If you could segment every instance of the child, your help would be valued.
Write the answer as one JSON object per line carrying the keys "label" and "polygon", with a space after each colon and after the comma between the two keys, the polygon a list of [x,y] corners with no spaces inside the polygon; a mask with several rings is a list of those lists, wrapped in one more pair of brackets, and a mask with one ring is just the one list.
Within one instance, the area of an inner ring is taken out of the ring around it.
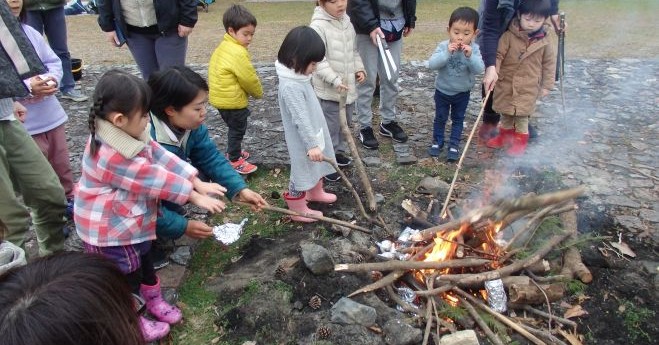
{"label": "child", "polygon": [[[31,92],[30,97],[18,100],[27,110],[27,114],[24,119],[23,124],[55,171],[64,190],[67,202],[66,216],[71,218],[73,209],[73,176],[69,156],[64,125],[68,118],[66,113],[54,94],[57,92],[63,73],[61,61],[44,39],[42,35],[27,24],[21,24],[22,27],[41,60],[48,69],[48,73],[40,76],[35,76],[23,81]],[[26,14],[22,0],[7,0],[13,14],[23,22]]]}
{"label": "child", "polygon": [[[310,26],[322,37],[326,50],[325,59],[318,64],[317,69],[312,78],[314,89],[319,100],[328,126],[335,153],[335,160],[339,166],[347,166],[351,164],[351,158],[345,154],[347,148],[346,140],[341,132],[341,125],[339,119],[339,100],[341,92],[347,92],[346,111],[348,124],[350,124],[350,117],[354,110],[354,104],[356,97],[356,81],[361,84],[365,79],[365,73],[363,64],[355,43],[356,34],[348,16],[346,12],[347,0],[319,0],[314,12]],[[341,178],[338,171],[324,177],[329,181],[337,181]]]}
{"label": "child", "polygon": [[77,252],[62,252],[29,262],[26,266],[15,267],[0,277],[0,338],[3,344],[24,345],[47,345],[56,344],[79,345],[145,345],[141,335],[133,296],[124,278],[114,263],[100,256]]}
{"label": "child", "polygon": [[556,54],[547,35],[548,25],[545,20],[552,14],[552,8],[550,0],[526,0],[520,3],[516,16],[511,23],[508,29],[500,38],[497,51],[496,68],[499,76],[493,99],[493,110],[502,115],[500,123],[499,134],[495,137],[487,141],[487,146],[493,148],[509,147],[506,154],[513,156],[519,156],[524,153],[529,139],[528,125],[530,116],[534,113],[537,98],[547,96],[553,87],[556,59]]}
{"label": "child", "polygon": [[[322,61],[325,54],[325,47],[321,38],[314,30],[306,26],[300,26],[291,30],[286,36],[280,48],[275,66],[279,81],[278,99],[291,165],[291,172],[288,191],[283,194],[289,209],[303,214],[305,213],[322,216],[322,212],[309,209],[306,201],[313,201],[325,203],[332,203],[336,201],[336,195],[324,192],[322,178],[334,171],[331,165],[323,161],[323,157],[334,157],[334,152],[329,133],[320,104],[314,93],[310,80],[318,62]],[[303,222],[314,222],[314,219],[294,215],[291,220]]]}
{"label": "child", "polygon": [[181,311],[166,303],[161,296],[160,284],[148,254],[152,240],[156,238],[155,229],[159,199],[181,204],[188,201],[212,212],[220,212],[225,205],[207,194],[222,195],[226,190],[217,184],[205,183],[196,178],[197,170],[150,139],[148,130],[150,93],[149,87],[142,79],[124,72],[114,70],[104,73],[96,86],[88,122],[91,133],[90,139],[83,155],[81,173],[74,204],[74,217],[77,232],[84,243],[84,251],[101,254],[113,260],[126,277],[134,293],[141,293],[146,300],[148,311],[161,322],[153,321],[140,317],[140,324],[146,343],[165,337],[169,331],[169,325],[181,321]]}
{"label": "child", "polygon": [[452,122],[447,161],[452,162],[457,161],[460,155],[459,146],[461,138],[466,109],[468,105],[471,90],[475,82],[475,76],[483,72],[484,66],[480,53],[479,46],[472,40],[476,37],[479,18],[477,10],[467,7],[460,7],[451,14],[448,26],[449,40],[441,42],[429,60],[429,68],[438,71],[435,83],[435,101],[436,111],[433,132],[433,141],[428,151],[431,156],[438,157],[444,145],[444,135],[446,123],[450,114]]}
{"label": "child", "polygon": [[[206,106],[208,99],[208,85],[201,76],[187,67],[175,66],[152,74],[148,82],[153,94],[151,105],[151,137],[166,149],[175,154],[182,159],[188,161],[206,177],[227,188],[227,197],[253,204],[256,209],[266,205],[265,201],[260,195],[249,189],[241,176],[235,171],[210,138],[207,127],[203,124],[206,116]],[[168,201],[162,201],[156,227],[157,237],[178,238],[184,235],[194,238],[205,238],[212,235],[212,228],[201,221],[188,219],[177,212],[181,207]]]}
{"label": "child", "polygon": [[213,53],[209,65],[210,103],[217,108],[228,128],[227,139],[227,154],[233,168],[240,174],[250,174],[257,170],[256,166],[246,161],[249,157],[249,152],[241,150],[241,144],[247,128],[247,119],[250,114],[248,107],[248,95],[260,99],[263,95],[263,90],[256,71],[252,65],[250,56],[247,50],[254,34],[257,23],[256,18],[243,6],[234,4],[223,14],[223,24],[226,31],[223,40]]}

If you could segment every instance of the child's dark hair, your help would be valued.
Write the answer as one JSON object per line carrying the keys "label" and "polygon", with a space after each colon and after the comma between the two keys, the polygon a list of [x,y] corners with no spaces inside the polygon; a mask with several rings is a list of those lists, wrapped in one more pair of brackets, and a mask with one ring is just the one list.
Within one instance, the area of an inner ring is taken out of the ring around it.
{"label": "child's dark hair", "polygon": [[223,17],[223,25],[227,33],[230,27],[235,31],[237,31],[242,28],[250,25],[257,26],[257,21],[254,15],[250,12],[243,6],[234,4],[224,12]]}
{"label": "child's dark hair", "polygon": [[169,118],[165,112],[165,109],[170,106],[179,111],[195,99],[202,90],[207,92],[209,88],[207,83],[202,76],[185,66],[174,66],[155,73],[150,76],[148,83],[152,92],[152,97],[150,110],[157,118],[166,123],[169,123]]}
{"label": "child's dark hair", "polygon": [[26,266],[12,268],[0,277],[0,338],[3,344],[24,345],[68,344],[73,345],[140,345],[144,343],[135,309],[135,302],[125,278],[113,262],[98,255],[78,252],[63,252],[33,261]]}
{"label": "child's dark hair", "polygon": [[449,20],[448,27],[450,28],[454,22],[462,21],[469,24],[473,24],[474,31],[478,28],[479,19],[479,15],[477,11],[470,7],[461,7],[454,10],[451,15]]}
{"label": "child's dark hair", "polygon": [[278,52],[278,61],[287,67],[292,69],[297,73],[303,73],[311,62],[321,62],[325,55],[325,45],[321,38],[315,30],[307,26],[298,26],[290,31],[286,36]]}
{"label": "child's dark hair", "polygon": [[550,0],[521,0],[518,9],[518,15],[530,14],[548,18],[553,13],[552,5]]}
{"label": "child's dark hair", "polygon": [[97,153],[98,144],[95,138],[96,126],[96,118],[107,120],[106,116],[111,113],[120,113],[128,117],[132,116],[136,113],[146,113],[149,109],[151,96],[151,92],[146,82],[141,78],[119,70],[110,70],[103,74],[97,84],[93,96],[93,103],[90,110],[88,121],[91,136],[90,149],[93,156]]}

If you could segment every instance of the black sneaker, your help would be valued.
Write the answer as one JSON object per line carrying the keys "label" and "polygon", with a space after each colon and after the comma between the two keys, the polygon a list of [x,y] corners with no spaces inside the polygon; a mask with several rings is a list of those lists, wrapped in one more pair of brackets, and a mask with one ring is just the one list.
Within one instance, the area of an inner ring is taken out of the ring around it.
{"label": "black sneaker", "polygon": [[368,149],[374,149],[372,150],[378,149],[379,145],[379,144],[377,140],[374,135],[373,131],[371,127],[367,127],[360,130],[359,137],[359,139],[363,146]]}
{"label": "black sneaker", "polygon": [[329,182],[335,182],[340,180],[341,179],[341,175],[337,172],[324,176],[324,179]]}
{"label": "black sneaker", "polygon": [[335,159],[338,166],[343,167],[348,166],[352,163],[352,159],[344,154],[342,153],[336,153],[335,155]]}
{"label": "black sneaker", "polygon": [[405,143],[408,139],[408,138],[403,129],[394,121],[387,124],[381,123],[379,132],[381,136],[390,137],[395,141],[399,143]]}
{"label": "black sneaker", "polygon": [[460,153],[458,149],[454,147],[450,147],[447,153],[447,161],[450,162],[454,162],[458,161],[460,157]]}

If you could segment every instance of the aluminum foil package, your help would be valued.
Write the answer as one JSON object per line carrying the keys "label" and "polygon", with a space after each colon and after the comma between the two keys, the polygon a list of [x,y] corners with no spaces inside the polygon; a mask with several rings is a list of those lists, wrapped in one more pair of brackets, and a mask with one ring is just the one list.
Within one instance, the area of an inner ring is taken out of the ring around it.
{"label": "aluminum foil package", "polygon": [[[414,302],[416,298],[416,296],[415,292],[411,289],[407,287],[401,287],[397,288],[397,293],[401,299],[402,300],[408,303],[413,306],[418,308]],[[405,312],[405,308],[404,310],[400,305],[396,305],[398,311]]]}
{"label": "aluminum foil package", "polygon": [[224,224],[216,226],[212,230],[214,235],[216,239],[226,245],[232,244],[237,241],[242,233],[244,225],[247,223],[248,219],[244,218],[239,224],[229,223]]}
{"label": "aluminum foil package", "polygon": [[500,279],[484,281],[485,288],[487,292],[487,300],[490,307],[494,310],[500,313],[506,312],[507,308],[507,297],[502,280]]}
{"label": "aluminum foil package", "polygon": [[409,227],[406,227],[400,234],[398,238],[398,241],[402,242],[406,242],[410,241],[413,236],[419,233],[419,230],[416,230]]}

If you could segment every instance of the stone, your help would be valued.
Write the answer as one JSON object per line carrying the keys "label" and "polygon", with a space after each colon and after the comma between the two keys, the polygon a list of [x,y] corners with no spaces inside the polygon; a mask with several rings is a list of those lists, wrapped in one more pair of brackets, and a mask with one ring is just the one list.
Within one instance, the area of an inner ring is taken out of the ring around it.
{"label": "stone", "polygon": [[636,208],[641,207],[639,203],[634,201],[628,197],[626,196],[620,196],[616,195],[614,196],[610,196],[606,198],[606,202],[611,205],[628,207],[632,208]]}
{"label": "stone", "polygon": [[334,304],[330,310],[330,320],[335,323],[344,324],[356,324],[368,327],[373,325],[377,316],[374,308],[356,302],[347,297],[343,297]]}
{"label": "stone", "polygon": [[169,257],[172,261],[180,265],[187,266],[191,257],[191,250],[189,246],[180,246]]}
{"label": "stone", "polygon": [[366,167],[379,167],[381,164],[382,163],[380,158],[378,157],[368,156],[366,157],[362,157],[362,161]]}
{"label": "stone", "polygon": [[335,211],[331,211],[331,215],[335,218],[345,221],[349,221],[355,218],[355,214],[353,211],[345,210],[333,210]]}
{"label": "stone", "polygon": [[377,193],[376,192],[375,197],[376,204],[382,204],[385,200],[385,199],[384,195],[380,194],[381,193]]}
{"label": "stone", "polygon": [[639,212],[639,216],[644,220],[655,223],[659,223],[659,212],[655,210],[647,209],[643,209]]}
{"label": "stone", "polygon": [[475,331],[471,330],[464,330],[441,337],[440,342],[443,345],[478,345],[480,344]]}
{"label": "stone", "polygon": [[313,273],[317,275],[327,274],[334,271],[334,262],[329,251],[325,248],[319,245],[311,243],[303,243],[300,245],[302,252],[302,259],[307,268]]}
{"label": "stone", "polygon": [[157,274],[160,279],[161,287],[165,288],[166,287],[177,288],[181,283],[185,274],[186,268],[185,266],[177,265],[167,265],[167,266],[157,271]]}
{"label": "stone", "polygon": [[618,224],[627,229],[632,230],[640,230],[645,228],[645,227],[638,217],[634,216],[622,215],[616,215],[614,218],[617,224]]}
{"label": "stone", "polygon": [[385,342],[389,345],[410,345],[419,344],[423,339],[423,334],[421,330],[410,325],[404,322],[400,319],[391,319],[384,325],[383,330],[385,334]]}

